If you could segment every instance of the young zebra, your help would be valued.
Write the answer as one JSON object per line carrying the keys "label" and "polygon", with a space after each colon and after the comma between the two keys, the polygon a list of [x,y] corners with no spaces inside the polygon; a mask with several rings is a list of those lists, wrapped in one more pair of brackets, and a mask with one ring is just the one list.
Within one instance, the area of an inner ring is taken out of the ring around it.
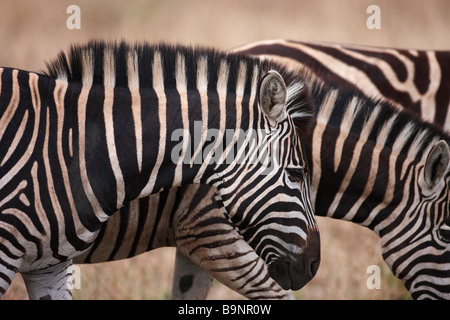
{"label": "young zebra", "polygon": [[[250,235],[254,250],[247,250],[250,262],[258,254],[269,267],[270,274],[286,288],[298,288],[311,279],[319,263],[319,237],[310,202],[308,176],[300,145],[299,128],[306,126],[311,118],[308,94],[302,79],[278,65],[240,56],[232,56],[212,50],[159,45],[155,46],[92,42],[84,46],[74,46],[68,55],[62,54],[49,67],[49,76],[8,68],[0,68],[0,271],[0,296],[4,293],[17,272],[22,272],[31,298],[70,298],[67,270],[73,258],[89,248],[96,238],[102,226],[114,212],[134,199],[143,198],[170,187],[193,183],[204,183],[216,189],[222,215],[233,222],[203,226],[200,215],[191,227],[202,237],[212,235],[204,245],[214,246],[228,240],[226,234],[231,226],[239,228]],[[185,134],[192,131],[197,120],[201,123],[200,142],[192,148]],[[203,156],[202,162],[184,161],[189,151]],[[174,219],[170,212],[164,212],[153,219]],[[180,149],[180,139],[174,141],[173,133],[184,133]],[[189,212],[184,212],[180,219],[192,219]],[[204,260],[208,251],[197,250]],[[225,139],[229,129],[233,132],[232,139]],[[247,276],[236,269],[235,276]],[[262,264],[256,264],[263,271],[266,267]],[[273,282],[276,291],[280,288]]]}
{"label": "young zebra", "polygon": [[305,68],[327,82],[333,81],[335,85],[345,84],[361,92],[370,97],[374,95],[383,98],[404,108],[426,120],[437,124],[445,129],[450,131],[450,51],[420,50],[413,50],[337,44],[333,43],[302,42],[283,40],[268,40],[247,44],[232,51],[257,56],[261,58],[270,58],[294,70],[300,67]]}

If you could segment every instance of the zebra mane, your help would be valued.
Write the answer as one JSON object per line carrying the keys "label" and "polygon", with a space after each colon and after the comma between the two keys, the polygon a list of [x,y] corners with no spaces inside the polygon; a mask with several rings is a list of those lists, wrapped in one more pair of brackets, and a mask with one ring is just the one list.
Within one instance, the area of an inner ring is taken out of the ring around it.
{"label": "zebra mane", "polygon": [[180,54],[184,58],[186,69],[187,89],[197,89],[197,76],[199,59],[204,59],[207,63],[208,90],[214,90],[217,83],[219,66],[225,61],[229,68],[227,91],[231,93],[235,92],[240,67],[243,63],[246,67],[246,87],[243,94],[250,94],[253,72],[257,67],[257,83],[268,70],[275,70],[281,74],[288,88],[287,101],[288,112],[291,116],[296,127],[303,133],[307,128],[313,115],[313,108],[307,87],[302,78],[302,74],[291,72],[279,64],[240,54],[227,53],[212,48],[175,45],[162,43],[154,44],[142,43],[129,44],[123,41],[119,42],[91,41],[84,45],[72,45],[67,53],[60,52],[57,57],[46,64],[45,75],[64,81],[75,82],[85,84],[135,88],[151,88],[152,84],[153,60],[155,54],[160,54],[162,63],[160,67],[164,75],[164,88],[176,88],[175,61]]}
{"label": "zebra mane", "polygon": [[[450,135],[442,129],[434,124],[422,119],[410,112],[379,97],[364,94],[345,84],[339,85],[339,81],[327,82],[311,74],[306,80],[310,86],[311,92],[315,99],[317,122],[322,122],[333,125],[339,126],[340,131],[349,134],[353,134],[364,141],[369,141],[389,149],[398,154],[402,154],[418,161],[425,161],[429,152],[437,141],[444,140],[450,144]],[[330,121],[331,114],[335,115],[332,121]],[[337,114],[341,118],[338,120]]]}

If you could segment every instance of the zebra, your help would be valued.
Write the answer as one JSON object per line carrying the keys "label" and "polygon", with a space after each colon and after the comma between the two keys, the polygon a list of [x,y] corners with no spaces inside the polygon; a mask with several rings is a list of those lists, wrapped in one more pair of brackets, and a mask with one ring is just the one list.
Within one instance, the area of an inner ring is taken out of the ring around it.
{"label": "zebra", "polygon": [[[403,111],[388,102],[366,95],[354,88],[329,77],[329,81],[322,81],[309,74],[311,92],[316,108],[316,121],[311,133],[307,133],[304,143],[305,152],[312,171],[311,190],[316,215],[348,220],[367,227],[380,236],[383,257],[390,268],[416,299],[435,298],[450,299],[450,266],[449,262],[450,222],[448,198],[449,192],[449,136],[437,127]],[[172,298],[205,298],[210,281],[205,271],[209,273],[218,266],[212,261],[200,267],[189,262],[189,255],[184,255],[183,244],[177,244],[177,249]],[[136,224],[116,220],[118,225],[135,238],[145,238],[142,233],[136,233]],[[108,260],[130,257],[137,253],[121,241],[117,244],[126,255],[109,255]],[[103,238],[99,238],[92,250],[101,252],[106,243],[112,243],[106,232]],[[80,257],[77,263],[89,263],[106,261],[100,256],[94,254],[89,257]],[[213,197],[204,206],[210,212],[216,207]],[[111,218],[119,219],[124,214],[120,213]],[[189,190],[193,195],[199,190]],[[203,210],[199,207],[192,210]]]}
{"label": "zebra", "polygon": [[320,42],[304,42],[280,39],[255,42],[235,48],[231,52],[242,53],[272,59],[292,69],[303,68],[308,70],[327,82],[333,81],[337,85],[345,85],[356,90],[369,97],[375,95],[408,110],[426,120],[434,123],[442,127],[446,130],[450,130],[450,51],[426,50],[412,50]]}
{"label": "zebra", "polygon": [[[197,183],[214,187],[221,212],[231,224],[218,223],[198,235],[206,239],[209,231],[211,236],[205,246],[217,246],[227,239],[227,228],[237,228],[248,235],[248,242],[255,246],[248,254],[250,262],[258,254],[266,264],[254,263],[259,269],[267,268],[271,276],[285,289],[301,287],[313,277],[320,260],[320,240],[309,197],[309,174],[300,146],[300,134],[312,119],[307,84],[297,75],[278,65],[243,56],[230,55],[213,49],[161,44],[132,44],[113,42],[92,41],[85,45],[73,45],[68,54],[60,53],[58,58],[48,64],[48,73],[42,74],[11,68],[0,69],[0,258],[0,295],[4,295],[16,272],[22,273],[31,299],[67,299],[72,297],[67,285],[72,259],[90,248],[109,216],[134,199],[140,199],[175,186]],[[184,161],[189,147],[185,133],[191,132],[196,119],[201,123],[201,139],[195,152],[204,156],[200,164]],[[229,129],[242,130],[253,135],[226,140],[224,132]],[[173,149],[181,144],[172,136],[182,130],[181,145],[174,156]],[[199,231],[202,221],[189,225]],[[228,161],[233,151],[241,158]],[[212,140],[208,135],[211,129],[216,134]],[[234,275],[245,277],[237,269]],[[189,214],[184,211],[183,218],[187,220]],[[280,288],[273,282],[274,292]]]}

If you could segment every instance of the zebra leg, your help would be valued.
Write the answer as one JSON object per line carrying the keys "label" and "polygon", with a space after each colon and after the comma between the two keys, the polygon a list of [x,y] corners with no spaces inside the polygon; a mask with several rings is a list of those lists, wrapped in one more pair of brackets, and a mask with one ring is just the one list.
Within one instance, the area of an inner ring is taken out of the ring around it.
{"label": "zebra leg", "polygon": [[[196,215],[192,215],[192,220],[186,217],[179,222],[175,229],[176,244],[181,253],[210,275],[228,287],[250,299],[291,299],[289,292],[282,289],[275,280],[270,277],[268,267],[237,231],[232,223],[218,210],[211,210],[204,214],[202,219],[209,219],[215,223],[209,223],[206,227],[198,228],[198,223],[195,219]],[[178,273],[174,276],[180,280],[186,273],[182,275]],[[183,263],[176,270],[184,270]],[[196,289],[191,292],[199,293],[200,289]],[[182,298],[187,298],[186,292]]]}
{"label": "zebra leg", "polygon": [[177,248],[176,252],[174,273],[173,275],[171,299],[176,300],[204,300],[206,297],[212,285],[213,278],[206,272],[194,263],[188,258]]}
{"label": "zebra leg", "polygon": [[1,251],[0,254],[0,299],[2,298],[11,284],[20,265],[21,265],[22,259],[6,262],[6,261],[2,256]]}
{"label": "zebra leg", "polygon": [[71,287],[72,281],[72,273],[70,272],[72,264],[72,259],[44,269],[23,273],[22,274],[30,300],[68,300],[72,299]]}
{"label": "zebra leg", "polygon": [[[181,252],[181,250],[177,247],[172,287],[172,294],[171,299],[176,300],[205,300],[208,293],[212,285],[213,278],[204,270],[199,267]],[[291,291],[286,291],[286,299],[291,300],[295,299]]]}
{"label": "zebra leg", "polygon": [[23,262],[24,248],[17,240],[10,236],[15,230],[10,232],[9,228],[0,222],[0,300],[9,287],[13,280],[16,273],[19,272]]}

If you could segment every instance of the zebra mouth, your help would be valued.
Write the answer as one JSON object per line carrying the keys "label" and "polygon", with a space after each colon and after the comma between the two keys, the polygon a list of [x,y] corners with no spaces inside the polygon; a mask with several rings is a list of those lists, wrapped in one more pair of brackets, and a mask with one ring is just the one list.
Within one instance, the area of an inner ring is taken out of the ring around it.
{"label": "zebra mouth", "polygon": [[269,265],[269,273],[272,278],[285,290],[297,290],[301,288],[313,278],[309,274],[305,274],[300,270],[287,261],[277,261]]}

